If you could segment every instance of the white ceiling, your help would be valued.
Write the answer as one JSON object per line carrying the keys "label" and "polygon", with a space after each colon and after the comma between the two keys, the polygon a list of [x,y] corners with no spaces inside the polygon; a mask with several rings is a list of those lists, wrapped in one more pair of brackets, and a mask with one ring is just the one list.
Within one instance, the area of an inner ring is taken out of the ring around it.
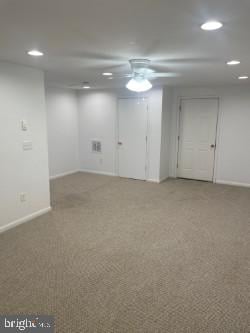
{"label": "white ceiling", "polygon": [[[185,85],[230,84],[246,84],[234,78],[241,74],[250,74],[250,45],[249,41],[250,25],[250,0],[244,0],[63,0],[0,0],[0,59],[42,68],[46,71],[46,79],[52,83],[64,86],[89,81],[92,87],[104,87],[121,86],[126,82],[120,79],[110,80],[101,76],[102,71],[129,72],[128,59],[137,57],[148,58],[163,71],[171,71],[181,74],[176,78],[157,79],[156,84]],[[224,23],[222,30],[211,32],[205,32],[200,29],[200,24],[211,19],[216,19]],[[37,48],[46,54],[41,58],[33,58],[27,55],[26,50]],[[228,68],[224,62],[231,59],[241,59],[241,65]]]}

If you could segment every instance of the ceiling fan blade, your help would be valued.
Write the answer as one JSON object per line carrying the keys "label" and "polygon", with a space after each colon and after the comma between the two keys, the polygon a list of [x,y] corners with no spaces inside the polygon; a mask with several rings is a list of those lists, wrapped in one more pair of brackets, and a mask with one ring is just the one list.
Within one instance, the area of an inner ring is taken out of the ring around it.
{"label": "ceiling fan blade", "polygon": [[149,74],[148,73],[147,77],[152,78],[162,78],[166,77],[170,78],[172,77],[176,77],[181,76],[177,73],[173,73],[169,72],[168,73],[158,72],[154,72]]}
{"label": "ceiling fan blade", "polygon": [[112,78],[116,79],[117,78],[129,78],[133,76],[132,72],[131,74],[114,74],[113,73]]}
{"label": "ceiling fan blade", "polygon": [[124,63],[126,64],[122,64],[114,65],[103,68],[102,69],[105,73],[105,71],[109,72],[113,72],[114,74],[118,74],[124,72],[124,71],[128,71],[130,69],[128,64]]}
{"label": "ceiling fan blade", "polygon": [[80,89],[78,90],[82,89],[82,85],[78,84],[79,85],[75,84],[77,85],[69,85],[70,90],[71,89],[77,90]]}
{"label": "ceiling fan blade", "polygon": [[214,59],[208,58],[170,58],[166,59],[156,59],[155,58],[154,63],[156,63],[156,69],[157,67],[162,68],[167,67],[172,69],[173,68],[176,66],[180,67],[185,67],[187,68],[191,66],[201,66],[203,65],[216,63],[221,60],[217,58],[212,58]]}

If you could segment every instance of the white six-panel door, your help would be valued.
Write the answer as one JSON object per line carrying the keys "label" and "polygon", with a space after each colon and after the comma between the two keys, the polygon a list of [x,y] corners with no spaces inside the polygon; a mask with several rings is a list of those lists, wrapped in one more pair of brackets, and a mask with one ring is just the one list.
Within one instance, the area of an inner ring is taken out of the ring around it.
{"label": "white six-panel door", "polygon": [[209,181],[213,180],[214,163],[215,155],[216,134],[218,111],[218,99],[214,99],[183,99],[181,102],[181,106],[179,128],[179,137],[178,164],[177,173],[178,177],[185,178]]}
{"label": "white six-panel door", "polygon": [[144,180],[146,179],[146,162],[147,144],[146,140],[147,132],[147,99],[138,99],[134,98],[132,99],[119,99],[118,104],[118,173],[120,177],[130,178]]}

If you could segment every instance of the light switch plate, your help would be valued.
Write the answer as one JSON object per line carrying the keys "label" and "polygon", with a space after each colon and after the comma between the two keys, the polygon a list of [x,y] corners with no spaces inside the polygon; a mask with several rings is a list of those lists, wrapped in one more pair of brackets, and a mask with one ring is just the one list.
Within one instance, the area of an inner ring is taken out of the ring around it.
{"label": "light switch plate", "polygon": [[23,150],[26,151],[34,149],[33,148],[33,146],[32,141],[23,141]]}
{"label": "light switch plate", "polygon": [[19,196],[20,198],[20,202],[26,202],[27,200],[27,193],[26,192],[22,192],[22,194],[21,192]]}

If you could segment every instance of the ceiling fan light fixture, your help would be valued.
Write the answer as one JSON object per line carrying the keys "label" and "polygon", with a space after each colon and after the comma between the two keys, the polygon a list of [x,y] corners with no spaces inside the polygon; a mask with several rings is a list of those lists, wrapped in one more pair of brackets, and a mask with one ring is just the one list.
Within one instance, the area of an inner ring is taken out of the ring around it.
{"label": "ceiling fan light fixture", "polygon": [[144,92],[150,90],[152,87],[152,85],[150,81],[144,78],[140,79],[133,78],[127,83],[126,87],[128,90],[136,92]]}

